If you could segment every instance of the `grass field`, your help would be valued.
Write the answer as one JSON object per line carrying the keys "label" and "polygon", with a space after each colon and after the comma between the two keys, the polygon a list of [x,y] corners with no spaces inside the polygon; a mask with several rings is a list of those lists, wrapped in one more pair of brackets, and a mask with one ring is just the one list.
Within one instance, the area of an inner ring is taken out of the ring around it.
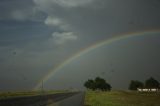
{"label": "grass field", "polygon": [[145,93],[135,92],[123,91],[119,91],[103,92],[98,91],[92,92],[94,91],[90,91],[86,92],[85,102],[85,106],[160,106],[160,93]]}
{"label": "grass field", "polygon": [[62,91],[58,90],[54,91],[50,90],[51,91],[43,91],[45,92],[39,91],[30,91],[16,92],[0,92],[0,99],[10,98],[17,97],[31,96],[33,96],[45,94],[50,94],[61,93],[70,92],[68,91]]}

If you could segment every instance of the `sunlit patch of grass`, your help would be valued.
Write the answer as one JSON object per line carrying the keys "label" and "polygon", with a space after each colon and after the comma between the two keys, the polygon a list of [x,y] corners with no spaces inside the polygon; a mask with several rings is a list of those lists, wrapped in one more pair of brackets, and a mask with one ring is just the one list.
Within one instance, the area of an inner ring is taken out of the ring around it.
{"label": "sunlit patch of grass", "polygon": [[160,106],[160,94],[158,93],[146,93],[134,92],[122,91],[118,91],[104,92],[98,91],[92,92],[94,91],[88,91],[87,93],[86,91],[85,104],[87,106]]}

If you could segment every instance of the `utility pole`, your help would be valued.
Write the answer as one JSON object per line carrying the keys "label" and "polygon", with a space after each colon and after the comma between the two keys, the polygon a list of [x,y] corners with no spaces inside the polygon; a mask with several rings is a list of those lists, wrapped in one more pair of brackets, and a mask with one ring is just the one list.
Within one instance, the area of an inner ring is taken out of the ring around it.
{"label": "utility pole", "polygon": [[42,95],[44,92],[44,84],[42,79],[42,84],[41,89]]}

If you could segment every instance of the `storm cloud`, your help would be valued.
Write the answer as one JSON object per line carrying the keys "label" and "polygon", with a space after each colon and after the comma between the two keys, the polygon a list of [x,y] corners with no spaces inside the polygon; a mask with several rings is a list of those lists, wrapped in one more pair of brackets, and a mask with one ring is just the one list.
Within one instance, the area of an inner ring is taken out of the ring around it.
{"label": "storm cloud", "polygon": [[[123,33],[143,32],[153,30],[160,30],[160,2],[157,0],[103,0],[16,0],[12,1],[8,0],[1,0],[0,3],[0,66],[0,83],[2,83],[0,90],[33,89],[39,81],[43,79],[46,74],[50,71],[78,52],[89,46],[106,39],[106,40],[115,37],[123,36]],[[160,58],[159,53],[159,43],[160,37],[156,32],[155,34],[148,36],[135,37],[114,43],[104,48],[97,49],[91,53],[81,57],[61,70],[52,78],[46,83],[46,89],[53,89],[51,88],[60,89],[67,89],[71,87],[80,89],[83,88],[83,82],[89,78],[98,76],[102,76],[111,82],[114,88],[127,88],[128,82],[132,79],[136,79],[143,80],[151,76],[159,78],[158,70],[160,69],[158,63]],[[117,83],[117,81],[125,82],[123,84]],[[139,77],[135,74],[140,72]],[[79,77],[75,78],[78,73]],[[150,71],[153,69],[157,71]],[[56,85],[52,85],[53,82]]]}

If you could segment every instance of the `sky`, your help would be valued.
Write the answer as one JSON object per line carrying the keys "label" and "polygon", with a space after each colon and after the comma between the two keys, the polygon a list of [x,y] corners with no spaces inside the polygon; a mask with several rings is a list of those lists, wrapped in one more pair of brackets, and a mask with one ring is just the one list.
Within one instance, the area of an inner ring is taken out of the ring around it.
{"label": "sky", "polygon": [[[98,76],[103,78],[112,85],[113,89],[127,89],[130,81],[133,80],[139,80],[143,82],[151,76],[160,81],[160,4],[160,0],[0,0],[0,85],[0,91],[31,90],[35,88],[48,74],[53,74],[44,83],[44,89],[84,89],[83,85],[86,80],[93,79]],[[66,61],[72,58],[73,56],[89,47],[105,40],[121,37],[127,33],[137,33],[138,36],[134,36],[115,41],[97,48],[76,58],[69,62],[54,73],[55,69],[60,66]],[[40,87],[36,89],[42,89]]]}

